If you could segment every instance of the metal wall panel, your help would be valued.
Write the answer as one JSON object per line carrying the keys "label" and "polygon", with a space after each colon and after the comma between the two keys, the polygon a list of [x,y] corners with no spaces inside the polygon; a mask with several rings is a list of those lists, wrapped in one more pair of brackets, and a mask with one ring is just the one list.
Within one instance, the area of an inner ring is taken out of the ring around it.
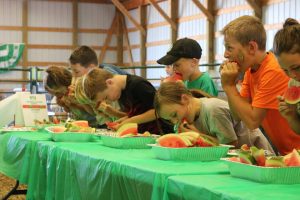
{"label": "metal wall panel", "polygon": [[[154,6],[150,5],[151,6],[147,6],[147,14],[148,20],[147,18],[148,24],[152,24],[160,22],[164,22],[165,20],[162,16],[156,9]],[[159,3],[158,2],[159,7],[163,10],[164,10],[165,13],[169,15],[168,9],[169,9],[168,1],[163,2]]]}
{"label": "metal wall panel", "polygon": [[57,45],[72,45],[72,33],[62,32],[46,32],[30,31],[32,32],[28,32],[28,43],[31,44],[36,44]]}
{"label": "metal wall panel", "polygon": [[[132,9],[134,10],[129,10],[130,15],[139,23],[139,10],[137,9]],[[134,28],[136,27],[127,17],[123,18],[125,19],[125,21],[127,28]]]}
{"label": "metal wall panel", "polygon": [[93,29],[91,28],[97,29],[95,28],[104,29],[109,29],[115,15],[115,9],[114,5],[104,4],[83,3],[79,3],[78,8],[78,19],[79,17],[78,23],[78,27],[81,28],[86,28]]}
{"label": "metal wall panel", "polygon": [[20,31],[10,31],[0,30],[0,43],[22,43],[22,32]]}
{"label": "metal wall panel", "polygon": [[0,0],[0,25],[5,26],[22,26],[22,2],[18,0]]}
{"label": "metal wall panel", "polygon": [[71,50],[53,49],[28,49],[28,60],[30,61],[45,62],[49,61],[58,62],[68,62],[68,59],[71,53]]}
{"label": "metal wall panel", "polygon": [[165,40],[170,40],[171,32],[171,27],[169,26],[159,26],[161,27],[157,27],[149,29],[148,28],[147,36],[147,40],[148,44],[150,42],[155,42]]}
{"label": "metal wall panel", "polygon": [[[107,36],[107,34],[89,33],[79,33],[78,36],[78,44],[80,45],[97,46],[102,46],[104,43]],[[109,46],[116,46],[117,44],[115,35],[112,36],[111,42]]]}
{"label": "metal wall panel", "polygon": [[50,1],[52,2],[42,1],[29,1],[28,4],[28,26],[41,27],[46,27],[67,28],[72,28],[72,3],[70,2],[56,2]]}

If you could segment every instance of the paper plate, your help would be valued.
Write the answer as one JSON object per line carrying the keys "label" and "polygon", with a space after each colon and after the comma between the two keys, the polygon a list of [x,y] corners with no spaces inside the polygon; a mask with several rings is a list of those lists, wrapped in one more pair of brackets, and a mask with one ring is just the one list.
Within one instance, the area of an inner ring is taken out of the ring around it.
{"label": "paper plate", "polygon": [[213,161],[218,160],[226,155],[228,151],[232,146],[230,145],[223,145],[212,147],[195,147],[179,148],[175,148],[163,147],[156,144],[148,146],[152,146],[152,150],[155,154],[156,158],[164,160],[171,160],[192,161]]}
{"label": "paper plate", "polygon": [[49,132],[51,135],[52,140],[58,142],[92,142],[94,139],[94,134],[92,133],[70,132],[59,132],[61,133],[53,132],[52,129],[54,127],[46,127],[45,130]]}
{"label": "paper plate", "polygon": [[246,164],[238,162],[231,161],[226,158],[225,158],[220,159],[224,161],[227,163],[230,173],[232,176],[250,180],[263,183],[282,184],[295,184],[300,183],[300,167],[264,167],[253,165]]}
{"label": "paper plate", "polygon": [[146,144],[151,144],[155,143],[155,138],[151,136],[146,136],[148,137],[143,136],[129,137],[119,137],[102,135],[101,138],[102,142],[103,140],[103,145],[110,147],[124,149],[140,149],[151,148]]}

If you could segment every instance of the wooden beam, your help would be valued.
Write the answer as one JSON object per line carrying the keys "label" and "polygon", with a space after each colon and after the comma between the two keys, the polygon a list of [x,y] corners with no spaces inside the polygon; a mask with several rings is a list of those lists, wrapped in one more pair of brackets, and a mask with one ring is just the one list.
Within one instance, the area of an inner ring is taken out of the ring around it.
{"label": "wooden beam", "polygon": [[119,2],[119,0],[111,0],[116,7],[121,11],[119,12],[122,12],[124,16],[125,16],[140,30],[143,35],[146,35],[146,31],[145,30],[131,15],[122,4],[122,3]]}
{"label": "wooden beam", "polygon": [[72,38],[72,43],[74,50],[78,45],[78,0],[74,0],[72,3],[73,16],[72,19],[73,26],[72,29],[73,27]]}
{"label": "wooden beam", "polygon": [[169,9],[170,17],[173,22],[175,22],[176,28],[177,29],[172,29],[171,32],[171,43],[173,43],[177,40],[178,34],[178,6],[179,8],[178,0],[169,0]]}
{"label": "wooden beam", "polygon": [[[147,52],[146,45],[146,35],[140,34],[140,65],[142,66],[146,66]],[[146,27],[147,21],[146,23],[147,10],[146,6],[140,6],[138,10],[139,11],[139,15],[140,21],[141,26]],[[142,69],[141,70],[141,76],[145,78],[147,77],[147,72],[145,68],[144,68]]]}
{"label": "wooden beam", "polygon": [[246,0],[247,2],[251,7],[254,11],[256,17],[259,17],[257,18],[262,19],[262,1],[260,0]]}
{"label": "wooden beam", "polygon": [[115,15],[110,28],[108,32],[104,43],[101,49],[98,60],[99,63],[102,63],[107,49],[109,44],[110,44],[112,36],[116,26],[117,19],[117,15]]}
{"label": "wooden beam", "polygon": [[123,46],[124,46],[123,41],[123,19],[124,17],[120,11],[116,9],[117,21],[117,26],[116,24],[117,32],[117,64],[118,66],[122,66],[123,64],[124,55]]}
{"label": "wooden beam", "polygon": [[[27,31],[28,23],[28,0],[23,0],[22,9],[22,28],[23,26],[22,33],[22,41],[24,44],[24,48],[22,58],[22,63],[23,63],[22,67],[24,68],[28,67],[28,51],[27,47],[28,43],[28,29]],[[22,72],[22,79],[26,79],[28,76],[29,75],[25,72]],[[26,87],[26,84],[22,84],[22,87]]]}
{"label": "wooden beam", "polygon": [[163,9],[161,9],[161,7],[157,4],[155,0],[149,0],[150,2],[153,6],[162,16],[171,26],[173,30],[177,30],[177,26],[173,20],[165,13]]}
{"label": "wooden beam", "polygon": [[205,14],[209,21],[212,21],[210,22],[214,23],[214,18],[212,14],[203,6],[199,0],[192,0],[199,9]]}
{"label": "wooden beam", "polygon": [[[127,0],[129,1],[124,1],[123,3],[124,7],[128,10],[133,10],[131,9],[139,8],[141,6],[145,6],[150,4],[150,1],[148,0]],[[156,0],[157,3],[162,2],[167,0]]]}
{"label": "wooden beam", "polygon": [[[214,46],[215,39],[214,35],[215,31],[215,27],[213,22],[208,20],[207,23],[207,35],[208,39],[207,46],[207,54],[205,55],[208,55],[208,63],[214,63],[215,61],[215,44]],[[207,6],[208,11],[212,14],[215,8],[215,0],[209,0]],[[212,67],[210,67],[210,69],[215,69]]]}

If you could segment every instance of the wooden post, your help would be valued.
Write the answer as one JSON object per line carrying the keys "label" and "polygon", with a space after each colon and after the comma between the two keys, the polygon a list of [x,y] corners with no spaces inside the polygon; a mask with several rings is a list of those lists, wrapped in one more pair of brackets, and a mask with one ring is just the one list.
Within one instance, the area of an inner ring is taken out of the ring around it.
{"label": "wooden post", "polygon": [[171,29],[171,41],[172,45],[177,39],[178,35],[178,0],[169,0],[169,11],[171,20],[176,24],[176,29]]}
{"label": "wooden post", "polygon": [[[27,47],[28,43],[28,0],[23,0],[22,11],[22,41],[24,44],[24,48],[22,58],[23,68],[28,68],[28,51]],[[23,80],[28,79],[28,75],[27,72],[23,72],[22,74],[22,78]],[[23,82],[22,87],[25,87],[26,85],[26,83],[24,83]]]}
{"label": "wooden post", "polygon": [[[144,33],[141,31],[140,32],[140,62],[141,66],[145,66],[146,67],[146,34],[142,34]],[[139,10],[140,22],[141,26],[146,30],[146,21],[147,11],[146,6],[139,6]],[[147,72],[145,68],[144,68],[142,69],[141,70],[141,76],[145,78],[147,77]],[[148,32],[146,31],[145,31],[146,33]]]}
{"label": "wooden post", "polygon": [[[215,29],[214,25],[215,25],[213,21],[211,20],[207,20],[207,30],[208,40],[207,47],[208,53],[207,51],[208,59],[208,63],[214,63],[215,59],[215,50],[214,46],[215,38]],[[207,9],[209,12],[210,13],[214,13],[215,4],[215,0],[209,0],[207,5]],[[214,69],[214,67],[210,67],[210,69]],[[213,17],[214,19],[214,16]]]}
{"label": "wooden post", "polygon": [[123,48],[124,50],[123,45],[124,47],[123,42],[123,19],[122,19],[123,17],[122,12],[121,14],[119,10],[116,10],[117,20],[117,30],[116,28],[117,32],[117,65],[122,66],[123,64]]}

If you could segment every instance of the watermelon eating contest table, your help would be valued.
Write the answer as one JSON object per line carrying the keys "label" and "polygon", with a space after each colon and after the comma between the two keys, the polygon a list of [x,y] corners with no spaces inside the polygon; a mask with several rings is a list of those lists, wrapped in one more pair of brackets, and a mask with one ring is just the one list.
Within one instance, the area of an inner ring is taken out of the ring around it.
{"label": "watermelon eating contest table", "polygon": [[128,199],[132,200],[139,199],[251,199],[285,199],[299,199],[298,193],[300,184],[291,185],[269,184],[258,183],[229,176],[228,166],[222,161],[205,162],[193,161],[168,161],[156,159],[151,149],[117,149],[104,146],[99,138],[94,142],[78,143],[62,142],[52,142],[49,134],[45,132],[12,132],[0,134],[0,172],[28,185],[27,199]]}

